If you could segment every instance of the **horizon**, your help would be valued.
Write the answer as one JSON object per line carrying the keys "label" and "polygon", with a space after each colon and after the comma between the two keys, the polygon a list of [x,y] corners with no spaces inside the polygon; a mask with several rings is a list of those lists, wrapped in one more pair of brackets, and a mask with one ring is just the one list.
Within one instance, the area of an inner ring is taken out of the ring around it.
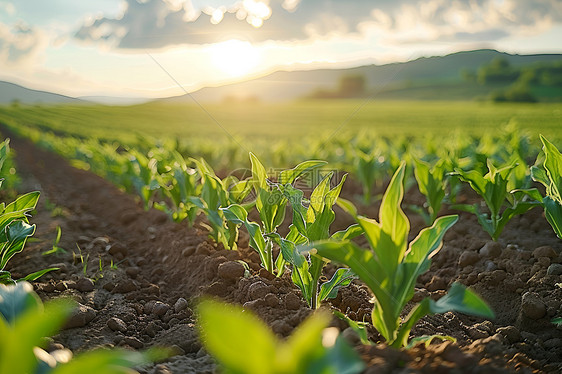
{"label": "horizon", "polygon": [[24,0],[17,2],[0,0],[0,60],[4,66],[0,74],[0,79],[31,89],[52,92],[72,97],[100,96],[140,98],[148,99],[177,96],[206,87],[214,87],[261,77],[279,71],[334,69],[412,61],[422,57],[442,56],[459,52],[483,49],[491,49],[510,54],[562,54],[562,47],[556,37],[562,33],[562,3],[555,1],[542,1],[538,4],[518,4],[513,0],[484,0],[468,4],[434,0],[422,4],[420,0],[384,1],[373,4],[368,1],[346,2],[344,6],[336,1],[262,0],[227,1],[149,0],[100,1],[83,3],[58,0],[45,4],[38,0]]}

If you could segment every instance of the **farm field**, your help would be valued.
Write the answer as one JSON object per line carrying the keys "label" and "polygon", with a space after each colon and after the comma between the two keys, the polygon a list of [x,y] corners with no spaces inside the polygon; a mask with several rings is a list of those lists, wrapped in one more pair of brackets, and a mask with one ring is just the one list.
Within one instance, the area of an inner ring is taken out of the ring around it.
{"label": "farm field", "polygon": [[[303,360],[295,350],[293,372],[312,372],[308,365],[320,365],[327,370],[373,373],[435,372],[500,373],[521,372],[554,373],[562,370],[562,261],[560,179],[552,160],[560,160],[562,116],[560,104],[494,105],[486,103],[333,101],[283,104],[235,103],[199,108],[193,105],[154,103],[130,107],[85,106],[0,107],[0,132],[11,139],[19,194],[39,189],[41,197],[30,221],[38,228],[23,252],[13,257],[7,268],[15,280],[41,269],[56,268],[32,283],[43,302],[68,295],[80,305],[65,326],[44,348],[49,352],[65,347],[76,353],[100,347],[139,351],[156,346],[172,347],[169,359],[135,367],[141,373],[213,373],[230,362],[209,342],[217,331],[202,313],[200,300],[210,296],[239,305],[257,315],[279,339],[297,335],[317,305],[346,317],[328,316],[326,324],[354,349],[346,351],[342,344],[321,345],[321,337],[309,337],[313,359]],[[259,350],[233,329],[220,337],[234,351]],[[384,235],[362,216],[378,220]],[[256,364],[256,373],[277,372]],[[296,164],[314,159],[327,160],[327,165],[313,160],[291,170]]]}
{"label": "farm field", "polygon": [[383,136],[408,136],[421,137],[448,134],[458,130],[470,134],[498,134],[509,121],[513,121],[536,137],[539,132],[548,137],[559,137],[562,126],[562,106],[558,103],[545,103],[537,104],[441,101],[380,101],[375,98],[362,100],[298,101],[286,103],[241,102],[197,105],[188,101],[184,104],[178,103],[156,102],[132,106],[104,106],[98,105],[0,106],[0,119],[3,123],[29,124],[65,134],[134,143],[140,135],[158,138],[177,138],[181,143],[212,142],[227,145],[235,139],[251,151],[258,153],[259,148],[274,145],[280,140],[300,143],[305,139],[333,139],[364,131]]}

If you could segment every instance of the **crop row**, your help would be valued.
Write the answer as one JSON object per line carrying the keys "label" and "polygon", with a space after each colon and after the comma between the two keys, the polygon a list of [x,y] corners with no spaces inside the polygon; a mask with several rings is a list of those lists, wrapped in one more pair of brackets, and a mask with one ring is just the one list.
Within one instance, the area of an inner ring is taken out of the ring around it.
{"label": "crop row", "polygon": [[[111,144],[57,137],[43,133],[35,133],[36,142],[72,160],[75,165],[89,169],[138,194],[147,210],[152,207],[165,211],[176,221],[187,219],[192,223],[201,211],[206,217],[211,238],[227,249],[236,249],[239,229],[243,226],[250,236],[249,245],[258,252],[263,268],[278,277],[290,271],[291,278],[311,308],[317,308],[322,301],[336,296],[339,289],[358,277],[370,288],[376,299],[370,321],[391,346],[402,347],[408,344],[409,332],[418,320],[428,314],[456,311],[492,318],[494,313],[476,294],[455,282],[447,295],[437,301],[422,299],[402,321],[401,316],[406,305],[412,298],[417,277],[429,269],[430,259],[441,247],[444,234],[459,218],[455,215],[437,217],[444,201],[452,208],[472,212],[492,239],[497,240],[505,224],[514,216],[540,206],[557,235],[562,237],[562,155],[552,143],[541,137],[542,148],[533,167],[528,166],[530,155],[527,139],[514,130],[502,139],[460,139],[454,146],[431,149],[435,144],[428,141],[424,154],[419,148],[408,147],[406,142],[389,144],[387,148],[353,144],[351,162],[347,161],[345,151],[337,162],[351,167],[351,172],[363,187],[365,204],[372,199],[374,184],[392,176],[381,201],[378,221],[358,215],[356,206],[340,197],[346,174],[333,184],[334,174],[324,161],[305,161],[290,169],[276,170],[272,176],[256,156],[250,152],[249,176],[235,172],[221,179],[204,159],[187,159],[174,149],[156,145],[146,153]],[[404,191],[414,184],[426,198],[426,205],[416,208],[429,224],[409,243],[410,224],[402,209]],[[335,218],[335,203],[352,216],[356,223],[344,230],[332,233],[330,227]],[[467,183],[482,199],[484,204],[462,205],[455,202],[461,183]],[[323,269],[329,260],[345,265],[336,271],[330,280],[322,282]],[[209,348],[228,367],[228,358],[222,357],[219,343],[213,345],[212,331],[207,336]],[[283,236],[277,228],[285,221],[287,209],[291,212],[289,232]],[[212,330],[212,322],[205,323],[205,315],[215,308],[201,306],[203,327]],[[363,235],[369,248],[359,247],[353,239]],[[531,186],[533,181],[544,185],[544,193]],[[321,176],[311,184],[303,183],[313,174]],[[249,219],[253,210],[257,219]]]}

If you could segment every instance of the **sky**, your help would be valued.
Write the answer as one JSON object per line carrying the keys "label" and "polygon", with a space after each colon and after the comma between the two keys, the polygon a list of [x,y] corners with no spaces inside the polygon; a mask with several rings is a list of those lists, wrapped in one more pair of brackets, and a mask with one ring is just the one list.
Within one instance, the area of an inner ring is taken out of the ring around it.
{"label": "sky", "polygon": [[175,96],[207,86],[214,86],[264,75],[277,70],[293,70],[380,64],[482,48],[491,48],[510,53],[562,53],[562,0],[280,0],[239,0],[233,1],[165,0],[0,0],[0,79],[36,89],[52,91],[75,97],[84,96],[157,97]]}

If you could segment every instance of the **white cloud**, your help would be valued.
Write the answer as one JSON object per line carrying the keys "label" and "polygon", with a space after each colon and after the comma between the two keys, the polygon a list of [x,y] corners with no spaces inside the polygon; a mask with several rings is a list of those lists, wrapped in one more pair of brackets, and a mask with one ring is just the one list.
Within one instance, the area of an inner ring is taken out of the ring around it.
{"label": "white cloud", "polygon": [[384,0],[375,2],[368,0],[345,1],[331,0],[244,0],[216,2],[197,10],[190,0],[126,0],[127,8],[121,17],[100,17],[90,24],[84,24],[75,35],[78,39],[93,41],[113,42],[121,48],[158,48],[175,45],[215,43],[236,37],[258,42],[269,40],[280,41],[303,40],[348,34],[360,34],[364,25],[369,24],[383,32],[388,39],[404,42],[451,40],[457,37],[475,42],[488,38],[503,38],[509,34],[536,33],[549,24],[562,22],[562,1],[556,0],[523,1],[515,0],[429,0]]}
{"label": "white cloud", "polygon": [[12,16],[15,14],[16,10],[16,9],[13,3],[4,1],[3,1],[1,2],[0,3],[0,12],[5,12],[8,16]]}
{"label": "white cloud", "polygon": [[37,63],[41,55],[48,46],[49,39],[45,32],[39,29],[30,26],[20,21],[10,26],[0,22],[0,62],[9,66],[29,66]]}

